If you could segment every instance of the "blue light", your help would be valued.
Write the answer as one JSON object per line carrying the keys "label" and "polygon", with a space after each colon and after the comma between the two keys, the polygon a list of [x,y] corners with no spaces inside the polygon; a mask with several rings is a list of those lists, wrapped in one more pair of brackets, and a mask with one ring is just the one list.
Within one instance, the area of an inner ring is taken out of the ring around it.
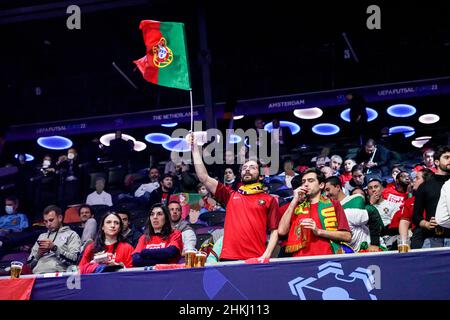
{"label": "blue light", "polygon": [[398,133],[403,133],[405,137],[406,138],[407,138],[415,134],[415,130],[413,127],[407,126],[397,126],[389,128],[389,135],[395,134]]}
{"label": "blue light", "polygon": [[[26,162],[33,161],[35,159],[34,156],[33,156],[29,154],[25,154],[26,158],[25,162],[26,160]],[[15,159],[18,159],[19,158],[19,154],[15,154]]]}
{"label": "blue light", "polygon": [[37,139],[37,143],[42,147],[47,149],[56,150],[63,150],[72,147],[73,143],[70,139],[60,136],[51,136],[47,137],[41,137]]}
{"label": "blue light", "polygon": [[171,123],[161,124],[162,127],[175,127],[179,124],[175,122],[176,123]]}
{"label": "blue light", "polygon": [[387,113],[392,116],[395,117],[408,117],[414,115],[416,112],[416,108],[410,105],[406,104],[397,104],[391,106],[387,109]]}
{"label": "blue light", "polygon": [[[289,127],[291,131],[292,134],[294,135],[300,132],[300,127],[298,124],[288,121],[280,121],[280,126],[283,127]],[[273,128],[272,122],[265,124],[264,128],[266,131],[271,132]]]}
{"label": "blue light", "polygon": [[171,140],[162,144],[163,148],[167,149],[165,150],[180,152],[187,152],[191,150],[190,146],[186,140],[187,139],[181,138],[172,138]]}
{"label": "blue light", "polygon": [[314,126],[313,126],[312,130],[315,134],[322,135],[332,135],[337,134],[340,130],[340,129],[337,125],[329,123],[321,123]]}
{"label": "blue light", "polygon": [[162,144],[167,142],[171,140],[171,138],[169,135],[161,133],[150,133],[145,136],[145,140],[151,143],[156,144]]}
{"label": "blue light", "polygon": [[[374,109],[366,107],[366,111],[368,119],[368,122],[370,122],[374,120],[378,117],[378,114]],[[349,122],[350,122],[350,108],[348,108],[341,112],[340,116],[344,121]]]}
{"label": "blue light", "polygon": [[239,135],[233,134],[232,133],[229,137],[229,143],[235,144],[241,142],[242,140],[242,139]]}

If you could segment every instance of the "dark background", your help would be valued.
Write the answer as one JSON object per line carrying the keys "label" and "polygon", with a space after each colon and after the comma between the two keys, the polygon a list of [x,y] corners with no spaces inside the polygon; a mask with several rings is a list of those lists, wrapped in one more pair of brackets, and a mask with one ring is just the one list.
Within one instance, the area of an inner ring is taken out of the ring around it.
{"label": "dark background", "polygon": [[[185,91],[170,89],[147,83],[131,62],[146,53],[138,23],[144,19],[185,22],[195,104],[203,104],[203,86],[199,61],[206,57],[210,62],[211,82],[213,102],[223,102],[230,98],[242,99],[298,93],[348,87],[446,76],[450,74],[450,9],[447,1],[373,3],[361,1],[331,3],[320,1],[309,4],[282,1],[267,3],[257,2],[251,5],[235,1],[45,1],[0,1],[0,36],[2,40],[0,55],[0,101],[3,121],[9,124],[20,124],[166,108],[188,105],[189,99]],[[67,30],[66,23],[68,16],[65,11],[68,5],[78,3],[81,9],[81,30]],[[367,30],[367,7],[372,3],[381,7],[381,30]],[[203,10],[206,21],[209,51],[200,51],[198,24],[199,10]],[[344,58],[345,43],[342,32],[347,34],[359,60]],[[112,62],[116,63],[139,88],[135,90],[112,66]],[[28,9],[34,6],[29,14],[19,13]]]}

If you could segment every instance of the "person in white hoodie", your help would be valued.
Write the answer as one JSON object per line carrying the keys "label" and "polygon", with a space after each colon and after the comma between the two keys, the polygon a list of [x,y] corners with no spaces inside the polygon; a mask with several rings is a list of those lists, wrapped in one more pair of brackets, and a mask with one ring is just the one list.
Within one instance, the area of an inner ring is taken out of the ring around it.
{"label": "person in white hoodie", "polygon": [[31,268],[33,273],[38,274],[60,272],[65,272],[70,265],[77,265],[80,253],[81,242],[80,238],[76,232],[70,229],[70,227],[62,225],[63,216],[60,208],[54,205],[50,205],[44,209],[43,215],[44,221],[48,231],[40,235],[33,247],[27,261]]}

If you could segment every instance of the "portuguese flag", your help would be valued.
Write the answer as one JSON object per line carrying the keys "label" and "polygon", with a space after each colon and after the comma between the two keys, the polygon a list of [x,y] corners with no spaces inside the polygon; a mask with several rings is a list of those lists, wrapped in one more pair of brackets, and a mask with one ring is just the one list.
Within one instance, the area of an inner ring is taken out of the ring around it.
{"label": "portuguese flag", "polygon": [[144,42],[146,47],[146,55],[140,59],[134,61],[145,79],[150,82],[159,85],[186,90],[191,90],[190,81],[189,69],[186,46],[184,24],[173,22],[162,22],[151,20],[143,20],[140,24],[140,28],[143,33]]}

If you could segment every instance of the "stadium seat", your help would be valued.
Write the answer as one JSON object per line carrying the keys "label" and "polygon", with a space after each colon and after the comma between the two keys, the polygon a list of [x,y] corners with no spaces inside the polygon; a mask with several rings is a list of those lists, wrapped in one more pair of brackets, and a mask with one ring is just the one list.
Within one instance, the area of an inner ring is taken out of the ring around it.
{"label": "stadium seat", "polygon": [[64,218],[63,222],[66,224],[74,223],[78,223],[81,222],[78,212],[80,206],[76,205],[78,206],[72,206],[67,208],[64,214]]}

